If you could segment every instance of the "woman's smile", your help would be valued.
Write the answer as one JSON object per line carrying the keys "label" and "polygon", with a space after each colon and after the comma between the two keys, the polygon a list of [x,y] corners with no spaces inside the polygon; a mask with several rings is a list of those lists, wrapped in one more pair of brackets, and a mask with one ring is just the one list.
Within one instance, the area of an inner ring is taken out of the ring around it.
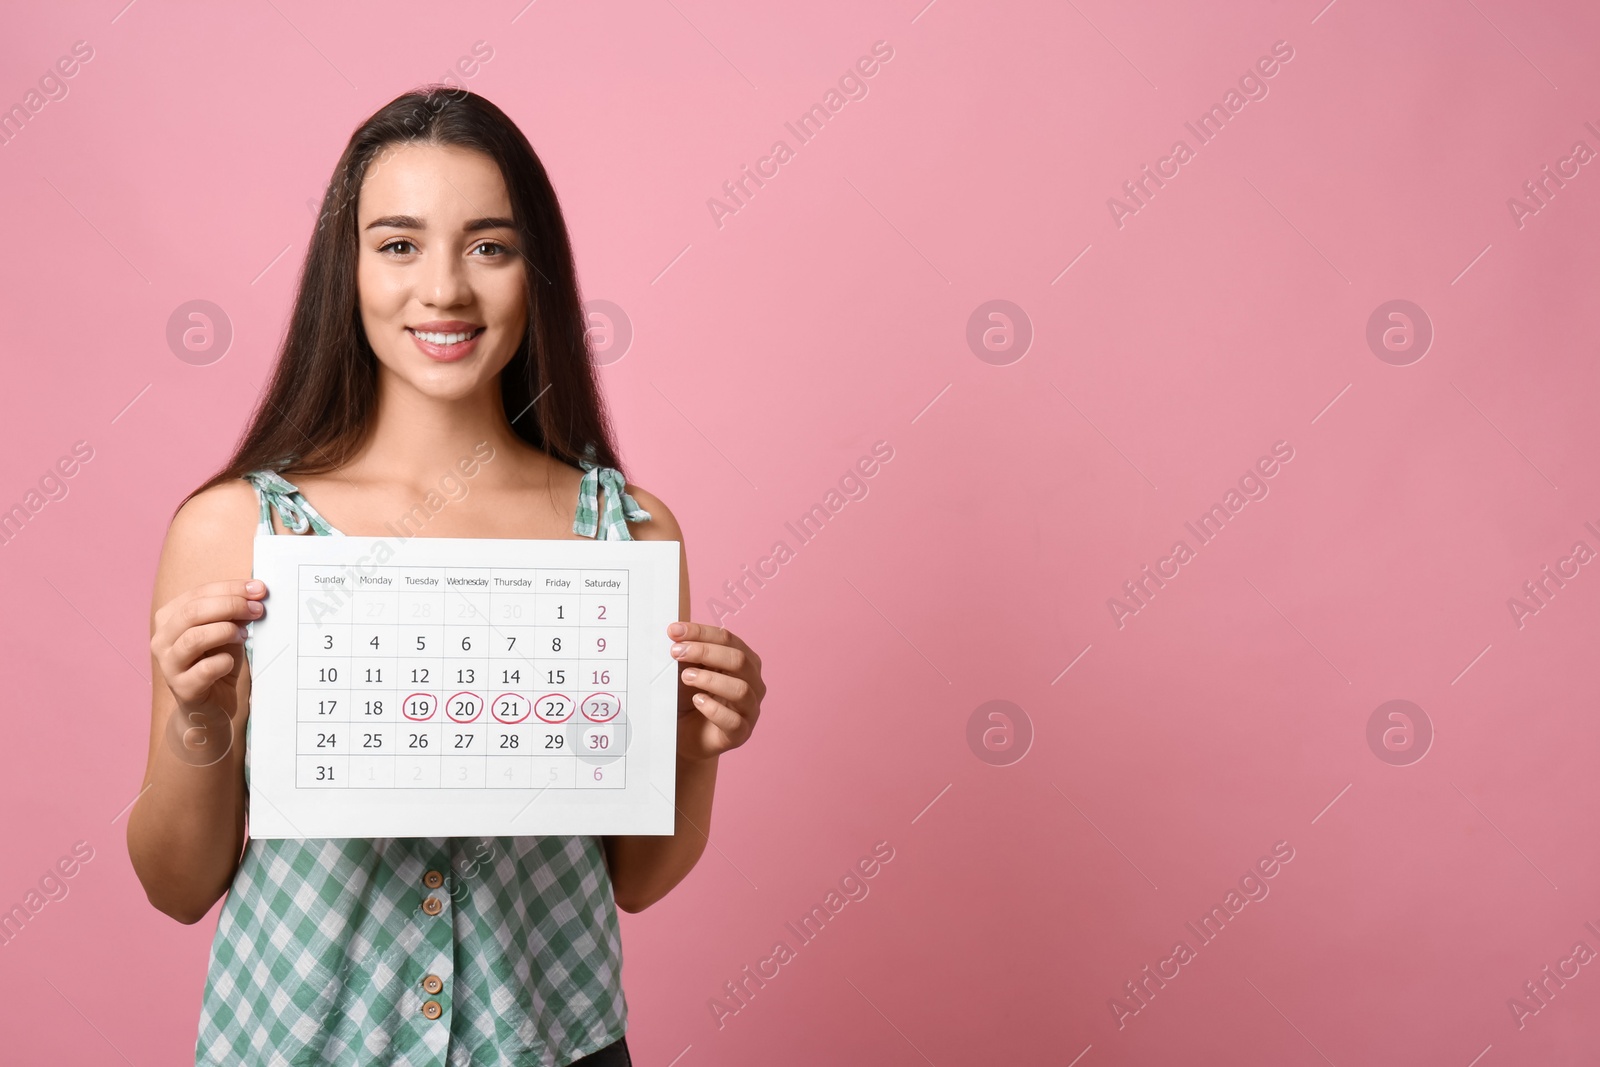
{"label": "woman's smile", "polygon": [[456,320],[446,322],[434,321],[406,327],[406,331],[421,351],[435,361],[452,362],[463,359],[473,352],[486,327]]}

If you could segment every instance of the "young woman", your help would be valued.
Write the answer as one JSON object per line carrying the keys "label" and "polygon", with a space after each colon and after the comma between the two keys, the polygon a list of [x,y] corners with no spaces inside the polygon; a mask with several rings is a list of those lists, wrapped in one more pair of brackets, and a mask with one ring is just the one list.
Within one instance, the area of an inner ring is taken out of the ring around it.
{"label": "young woman", "polygon": [[[266,394],[227,467],[185,499],[170,524],[154,585],[151,648],[156,677],[145,787],[128,820],[129,856],[152,904],[181,923],[197,923],[226,891],[210,957],[196,1049],[196,1064],[591,1065],[629,1064],[616,907],[635,913],[661,898],[691,871],[706,845],[719,755],[748,741],[765,692],[758,656],[728,630],[690,621],[687,558],[680,556],[680,618],[662,635],[681,664],[673,836],[245,840],[250,662],[244,625],[271,610],[271,591],[250,578],[253,536],[260,534],[391,535],[396,519],[426,520],[420,537],[684,539],[664,503],[622,478],[591,361],[568,235],[548,176],[525,137],[495,105],[467,91],[432,87],[396,98],[354,132],[339,163],[303,268],[288,333]],[[441,507],[418,507],[444,483],[466,488]]]}

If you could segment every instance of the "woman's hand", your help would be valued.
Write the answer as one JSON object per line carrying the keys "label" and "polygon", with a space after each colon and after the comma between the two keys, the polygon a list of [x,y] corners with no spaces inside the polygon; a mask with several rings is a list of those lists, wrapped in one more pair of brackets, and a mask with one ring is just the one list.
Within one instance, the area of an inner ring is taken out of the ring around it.
{"label": "woman's hand", "polygon": [[681,680],[689,689],[680,689],[677,749],[679,759],[707,759],[739,746],[749,739],[756,723],[766,688],[761,676],[760,658],[738,637],[726,629],[693,622],[676,621],[667,626],[668,635],[675,640],[669,652],[682,663],[697,664],[680,671]]}
{"label": "woman's hand", "polygon": [[208,583],[187,590],[156,610],[150,647],[164,681],[177,701],[168,728],[169,740],[185,762],[208,765],[226,754],[249,709],[239,701],[238,683],[244,662],[245,623],[263,617],[266,588],[262,581],[241,579]]}

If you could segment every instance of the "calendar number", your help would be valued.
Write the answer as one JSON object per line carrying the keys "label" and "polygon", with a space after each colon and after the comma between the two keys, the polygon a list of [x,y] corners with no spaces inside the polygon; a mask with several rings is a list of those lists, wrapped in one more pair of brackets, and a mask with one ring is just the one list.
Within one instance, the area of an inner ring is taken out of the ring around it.
{"label": "calendar number", "polygon": [[477,719],[483,710],[483,702],[481,698],[473,693],[462,692],[451,696],[446,703],[445,708],[447,716],[453,721],[461,723],[471,722]]}
{"label": "calendar number", "polygon": [[[650,677],[654,693],[665,678],[665,655],[646,675],[634,654],[628,567],[588,562],[602,557],[572,551],[577,567],[523,567],[509,547],[414,546],[384,564],[300,563],[291,668],[271,678],[281,688],[261,703],[264,713],[275,705],[284,688],[293,690],[293,788],[305,791],[312,806],[282,813],[309,828],[313,811],[352,809],[373,816],[420,809],[440,788],[502,791],[523,796],[505,808],[510,816],[543,790],[624,789],[634,678]],[[262,714],[255,729],[263,769],[271,746],[263,742],[272,714]],[[452,547],[471,561],[465,566],[432,563]],[[397,560],[419,557],[430,562],[407,566]],[[262,785],[285,779],[263,771]],[[522,829],[535,824],[531,817],[515,824]]]}

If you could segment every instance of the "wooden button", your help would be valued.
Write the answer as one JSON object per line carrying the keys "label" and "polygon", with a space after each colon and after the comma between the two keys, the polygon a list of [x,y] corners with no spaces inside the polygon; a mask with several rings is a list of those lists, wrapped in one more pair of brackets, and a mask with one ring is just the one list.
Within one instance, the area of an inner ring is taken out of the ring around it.
{"label": "wooden button", "polygon": [[429,1020],[438,1019],[442,1013],[442,1007],[437,1001],[429,1000],[422,1004],[422,1012]]}
{"label": "wooden button", "polygon": [[430,870],[426,872],[423,880],[425,885],[429,888],[439,888],[443,883],[443,876],[438,870]]}
{"label": "wooden button", "polygon": [[431,916],[437,916],[442,910],[443,906],[441,901],[437,897],[429,896],[423,901],[422,906],[423,911]]}
{"label": "wooden button", "polygon": [[427,994],[437,994],[441,992],[443,985],[442,980],[436,975],[428,974],[422,981],[422,986]]}

